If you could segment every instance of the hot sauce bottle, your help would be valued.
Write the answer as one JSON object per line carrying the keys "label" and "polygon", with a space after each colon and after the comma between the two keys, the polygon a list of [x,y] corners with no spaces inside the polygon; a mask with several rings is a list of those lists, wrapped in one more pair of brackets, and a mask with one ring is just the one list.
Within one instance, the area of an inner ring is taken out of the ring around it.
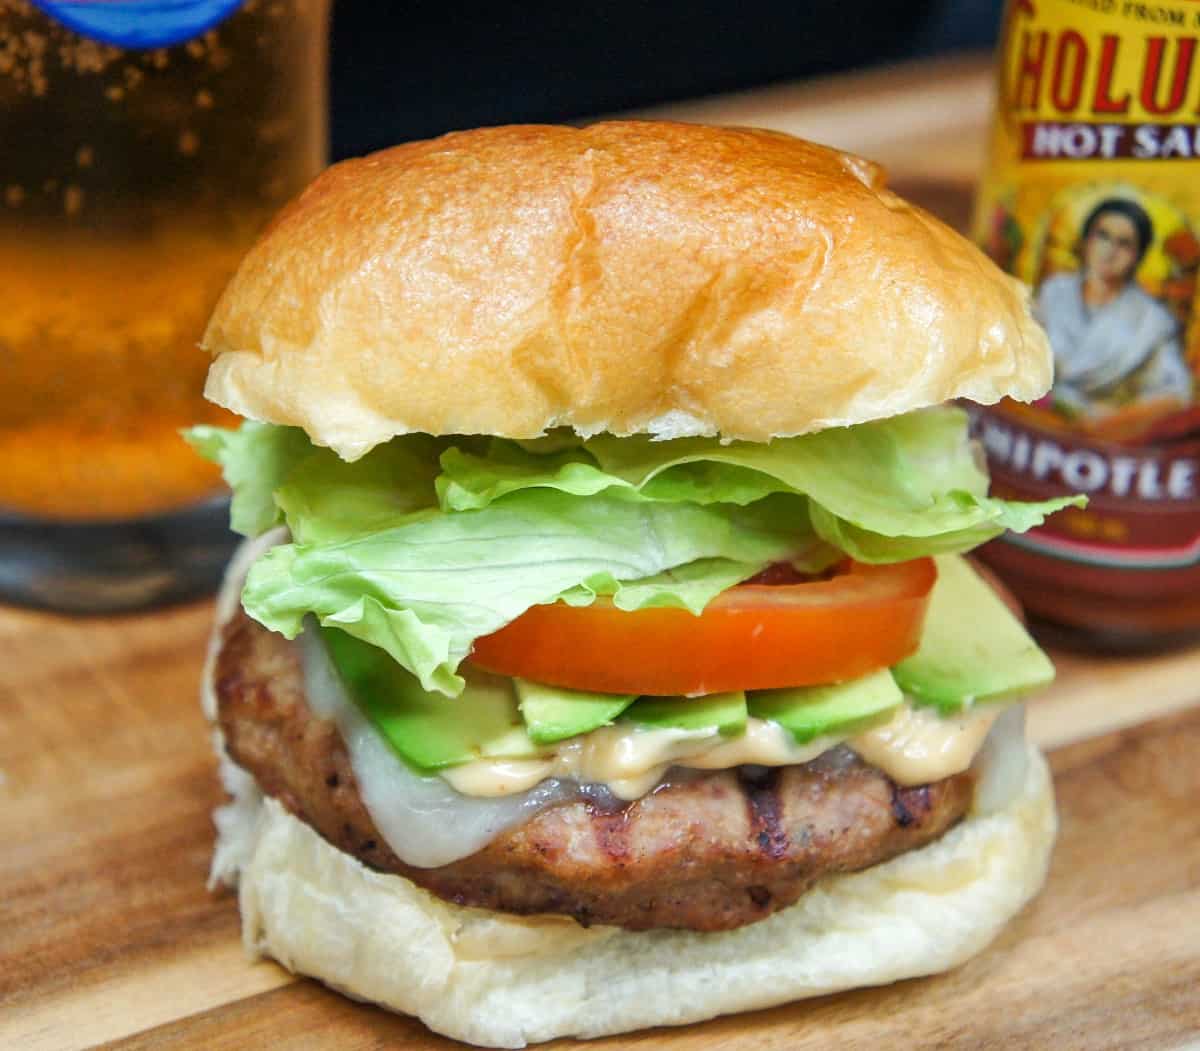
{"label": "hot sauce bottle", "polygon": [[1051,337],[1056,377],[1050,394],[1033,405],[1004,404],[975,410],[974,421],[998,494],[1037,499],[1067,491],[1087,493],[1087,509],[1067,509],[1023,536],[1007,536],[983,548],[982,555],[1017,593],[1032,616],[1062,641],[1108,650],[1154,649],[1200,637],[1200,300],[1197,295],[1200,242],[1200,4],[1197,0],[1008,0],[998,61],[998,103],[992,132],[990,165],[978,193],[973,235],[998,264],[1033,287],[1035,312]]}

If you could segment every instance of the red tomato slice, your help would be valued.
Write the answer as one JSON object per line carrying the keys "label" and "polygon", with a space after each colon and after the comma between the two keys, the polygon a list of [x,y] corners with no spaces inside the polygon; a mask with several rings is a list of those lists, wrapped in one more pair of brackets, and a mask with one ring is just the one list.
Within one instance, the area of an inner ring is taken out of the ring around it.
{"label": "red tomato slice", "polygon": [[696,695],[737,690],[774,688],[846,681],[895,664],[917,649],[928,600],[938,572],[932,558],[882,566],[849,563],[847,571],[828,580],[783,585],[743,584],[720,594],[698,617],[678,607],[623,612],[605,600],[581,608],[559,603],[534,607],[500,630],[477,640],[470,660],[488,671],[564,687],[599,692],[659,695]]}

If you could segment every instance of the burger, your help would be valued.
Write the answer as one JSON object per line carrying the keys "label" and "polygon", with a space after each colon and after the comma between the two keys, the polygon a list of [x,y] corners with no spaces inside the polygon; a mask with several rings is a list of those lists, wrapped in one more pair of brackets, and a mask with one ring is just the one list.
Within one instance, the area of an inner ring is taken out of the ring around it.
{"label": "burger", "polygon": [[1005,529],[1027,529],[1064,503],[1021,504],[992,497],[959,400],[1036,399],[1049,387],[1052,358],[1021,287],[957,234],[886,190],[882,169],[856,157],[768,131],[620,121],[587,127],[503,126],[405,145],[331,167],[280,214],[242,263],[207,326],[208,397],[247,419],[238,429],[193,428],[192,444],[221,465],[232,492],[232,526],[248,538],[225,580],[206,674],[205,699],[231,801],[218,812],[213,879],[237,884],[246,946],[350,995],[419,1017],[433,1030],[475,1044],[504,1047],[677,1024],[946,969],[977,953],[1042,885],[1056,825],[1046,764],[1023,740],[1020,697],[1051,680],[1051,664],[962,554]]}

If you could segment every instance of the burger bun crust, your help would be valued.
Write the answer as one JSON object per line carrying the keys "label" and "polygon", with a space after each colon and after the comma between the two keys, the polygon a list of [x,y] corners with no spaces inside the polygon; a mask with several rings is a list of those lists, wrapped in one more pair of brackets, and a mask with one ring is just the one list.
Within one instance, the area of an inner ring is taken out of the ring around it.
{"label": "burger bun crust", "polygon": [[649,122],[609,122],[586,127],[514,126],[469,131],[401,146],[331,167],[282,212],[246,257],[218,305],[202,343],[215,356],[205,394],[245,417],[305,428],[312,440],[351,460],[402,432],[482,434],[530,439],[558,426],[590,434],[711,435],[757,441],[886,417],[960,397],[983,403],[1040,397],[1050,382],[1051,358],[1045,335],[1030,316],[1027,292],[963,237],[885,189],[883,169],[859,158],[774,132]]}

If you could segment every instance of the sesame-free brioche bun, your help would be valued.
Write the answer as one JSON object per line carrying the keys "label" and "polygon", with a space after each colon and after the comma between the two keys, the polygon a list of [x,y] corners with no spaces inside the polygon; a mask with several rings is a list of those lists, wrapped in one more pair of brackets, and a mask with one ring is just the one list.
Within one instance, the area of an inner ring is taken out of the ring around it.
{"label": "sesame-free brioche bun", "polygon": [[281,213],[244,260],[216,309],[202,342],[215,356],[205,394],[248,418],[303,427],[314,441],[352,460],[395,435],[409,432],[489,434],[528,439],[560,426],[586,434],[712,435],[757,441],[894,415],[961,396],[982,403],[1039,397],[1050,384],[1051,358],[1045,335],[1030,317],[1027,292],[964,238],[887,190],[880,166],[775,132],[647,122],[611,122],[584,127],[511,126],[456,133],[332,166]]}

